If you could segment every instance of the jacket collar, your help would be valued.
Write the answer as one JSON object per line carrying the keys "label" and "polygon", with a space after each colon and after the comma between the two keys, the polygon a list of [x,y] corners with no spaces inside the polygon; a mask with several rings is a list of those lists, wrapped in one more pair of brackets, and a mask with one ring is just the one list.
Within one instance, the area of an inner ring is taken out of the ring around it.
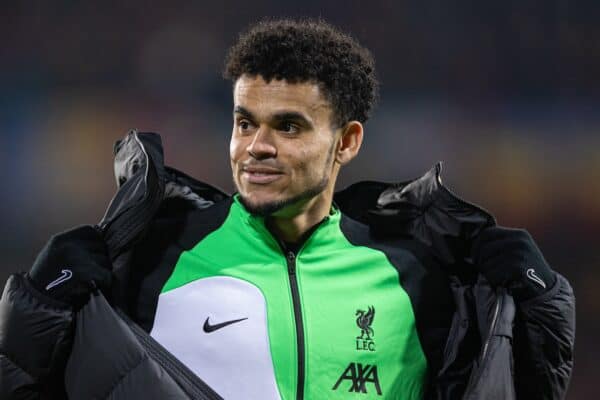
{"label": "jacket collar", "polygon": [[352,218],[369,225],[372,234],[379,236],[407,236],[415,238],[431,248],[443,262],[452,264],[460,261],[469,254],[471,241],[486,227],[496,224],[494,216],[483,208],[459,197],[442,184],[441,174],[442,162],[438,162],[421,177],[397,183],[388,183],[372,181],[359,182],[336,194],[335,199],[342,211]]}

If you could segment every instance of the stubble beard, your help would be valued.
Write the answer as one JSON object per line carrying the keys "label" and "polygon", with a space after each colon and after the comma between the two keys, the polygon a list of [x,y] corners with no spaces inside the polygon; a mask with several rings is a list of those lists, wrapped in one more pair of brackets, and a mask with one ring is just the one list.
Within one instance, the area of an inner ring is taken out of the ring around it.
{"label": "stubble beard", "polygon": [[331,168],[330,165],[333,155],[333,149],[335,142],[334,140],[330,147],[321,180],[315,185],[305,190],[298,194],[291,197],[272,201],[261,204],[253,204],[241,194],[240,189],[234,179],[234,184],[239,194],[240,201],[249,213],[261,217],[268,217],[283,209],[310,199],[322,193],[327,188],[329,181],[328,167]]}
{"label": "stubble beard", "polygon": [[245,197],[240,194],[239,199],[249,213],[257,216],[266,217],[270,216],[283,209],[310,199],[322,193],[327,186],[329,181],[328,177],[324,176],[322,180],[316,185],[294,196],[288,198],[280,199],[255,205],[249,202]]}

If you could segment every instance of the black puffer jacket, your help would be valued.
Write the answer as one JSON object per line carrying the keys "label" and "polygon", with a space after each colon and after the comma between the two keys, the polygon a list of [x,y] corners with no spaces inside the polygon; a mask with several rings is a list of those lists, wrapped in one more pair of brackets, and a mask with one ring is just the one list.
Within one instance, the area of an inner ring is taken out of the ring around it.
{"label": "black puffer jacket", "polygon": [[[112,257],[116,284],[108,302],[101,292],[91,294],[89,302],[76,313],[68,306],[50,299],[30,285],[26,275],[16,274],[9,278],[0,301],[0,398],[5,399],[219,399],[218,395],[165,350],[120,310],[128,289],[129,255],[160,206],[169,201],[178,201],[178,209],[205,207],[223,198],[224,193],[164,165],[159,135],[133,132],[117,145],[115,169],[120,187],[100,225]],[[446,343],[441,368],[429,377],[427,399],[562,399],[565,395],[573,364],[574,328],[574,296],[568,281],[559,274],[555,285],[542,295],[516,305],[507,288],[491,288],[482,276],[452,276],[450,280],[456,308]],[[421,178],[396,184],[362,182],[336,194],[335,200],[343,212],[370,225],[374,236],[409,235],[427,245],[436,258],[447,263],[459,263],[465,261],[456,257],[456,246],[476,236],[484,227],[495,224],[493,217],[481,208],[461,200],[440,183],[440,163]]]}

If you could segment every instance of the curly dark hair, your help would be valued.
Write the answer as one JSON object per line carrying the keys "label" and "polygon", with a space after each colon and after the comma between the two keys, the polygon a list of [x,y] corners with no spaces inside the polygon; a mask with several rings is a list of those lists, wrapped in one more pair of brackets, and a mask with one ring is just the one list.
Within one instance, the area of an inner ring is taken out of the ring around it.
{"label": "curly dark hair", "polygon": [[240,35],[238,41],[230,48],[225,60],[224,77],[235,82],[241,75],[260,76],[269,83],[272,79],[285,80],[290,83],[313,82],[318,84],[326,98],[331,103],[334,112],[333,123],[342,126],[350,120],[366,121],[376,101],[378,93],[378,82],[375,76],[374,60],[370,52],[351,37],[321,19],[304,19],[300,20],[278,19],[258,22]]}

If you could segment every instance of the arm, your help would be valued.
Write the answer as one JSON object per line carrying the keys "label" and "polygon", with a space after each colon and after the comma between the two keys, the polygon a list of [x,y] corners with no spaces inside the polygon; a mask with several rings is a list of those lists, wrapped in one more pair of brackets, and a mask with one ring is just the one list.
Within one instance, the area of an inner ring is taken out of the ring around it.
{"label": "arm", "polygon": [[111,278],[110,263],[101,234],[93,226],[82,226],[54,236],[40,252],[28,274],[14,274],[9,278],[0,301],[0,399],[13,399],[64,398],[63,373],[72,343],[74,312],[88,301],[90,292],[94,287],[105,288],[109,286]]}
{"label": "arm", "polygon": [[42,393],[51,393],[52,398],[56,398],[62,389],[62,380],[59,373],[64,369],[71,342],[73,315],[71,307],[46,296],[35,289],[24,274],[16,274],[9,277],[0,301],[0,399],[40,399]]}
{"label": "arm", "polygon": [[472,253],[476,265],[492,285],[508,287],[512,292],[516,306],[513,348],[516,392],[519,399],[561,399],[565,397],[573,365],[573,360],[575,329],[575,300],[572,288],[565,278],[551,269],[534,241],[527,231],[494,226],[483,230],[473,244]]}
{"label": "arm", "polygon": [[542,295],[517,304],[517,312],[514,333],[515,385],[519,398],[534,399],[561,399],[565,397],[573,366],[573,360],[575,329],[575,300],[572,288],[567,280],[558,273],[555,285]]}

